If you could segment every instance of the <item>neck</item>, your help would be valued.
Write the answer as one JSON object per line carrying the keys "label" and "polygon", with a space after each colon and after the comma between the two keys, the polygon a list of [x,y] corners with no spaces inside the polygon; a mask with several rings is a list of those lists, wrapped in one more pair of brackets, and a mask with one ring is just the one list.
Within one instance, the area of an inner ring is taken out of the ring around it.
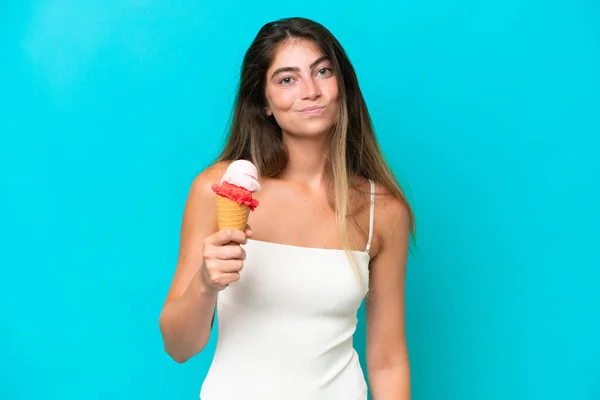
{"label": "neck", "polygon": [[284,134],[283,140],[288,152],[288,163],[286,168],[280,178],[312,186],[320,186],[323,182],[325,167],[327,156],[327,137],[309,138],[303,138],[293,137]]}

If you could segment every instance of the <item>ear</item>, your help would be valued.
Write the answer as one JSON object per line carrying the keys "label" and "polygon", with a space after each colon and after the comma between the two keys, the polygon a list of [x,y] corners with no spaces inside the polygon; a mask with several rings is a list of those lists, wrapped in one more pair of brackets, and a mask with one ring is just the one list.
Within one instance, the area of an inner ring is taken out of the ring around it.
{"label": "ear", "polygon": [[272,111],[271,111],[270,107],[265,107],[264,111],[266,116],[270,116],[272,115]]}

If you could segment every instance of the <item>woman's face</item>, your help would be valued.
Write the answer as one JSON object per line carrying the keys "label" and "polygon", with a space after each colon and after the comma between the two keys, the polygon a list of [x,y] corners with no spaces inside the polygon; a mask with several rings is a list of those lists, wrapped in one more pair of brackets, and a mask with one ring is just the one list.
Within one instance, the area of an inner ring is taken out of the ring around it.
{"label": "woman's face", "polygon": [[292,40],[284,43],[279,47],[275,55],[274,60],[267,72],[265,92],[267,102],[266,115],[273,115],[284,133],[295,136],[316,136],[329,134],[337,117],[339,104],[338,99],[339,91],[336,77],[333,70],[333,65],[312,42],[305,40]]}

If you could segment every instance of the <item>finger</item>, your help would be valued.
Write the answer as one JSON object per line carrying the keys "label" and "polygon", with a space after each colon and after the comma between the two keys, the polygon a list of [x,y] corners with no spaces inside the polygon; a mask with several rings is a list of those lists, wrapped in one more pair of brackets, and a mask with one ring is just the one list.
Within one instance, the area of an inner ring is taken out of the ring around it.
{"label": "finger", "polygon": [[222,260],[219,264],[218,268],[221,272],[225,274],[230,273],[236,273],[240,272],[243,268],[243,261],[241,260]]}
{"label": "finger", "polygon": [[230,283],[238,281],[240,277],[240,274],[236,272],[233,272],[229,273],[223,274],[217,278],[215,284],[223,288],[227,287]]}
{"label": "finger", "polygon": [[246,253],[244,249],[237,243],[233,242],[232,244],[216,248],[216,258],[223,260],[238,259],[243,261],[246,257]]}
{"label": "finger", "polygon": [[246,237],[245,233],[239,230],[231,228],[228,228],[221,230],[214,234],[212,238],[212,244],[218,246],[222,246],[227,244],[231,242],[234,242],[242,244],[246,244]]}
{"label": "finger", "polygon": [[253,235],[253,233],[251,229],[250,231],[249,227],[245,232],[247,238],[251,238]]}

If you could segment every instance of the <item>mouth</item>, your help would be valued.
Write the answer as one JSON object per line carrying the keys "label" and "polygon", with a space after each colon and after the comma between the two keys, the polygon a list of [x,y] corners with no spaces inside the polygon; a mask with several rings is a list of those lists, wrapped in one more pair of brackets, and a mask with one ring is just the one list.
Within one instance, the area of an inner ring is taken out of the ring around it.
{"label": "mouth", "polygon": [[309,107],[299,110],[298,109],[298,113],[305,115],[314,115],[319,114],[323,111],[325,107],[313,106],[314,107]]}

